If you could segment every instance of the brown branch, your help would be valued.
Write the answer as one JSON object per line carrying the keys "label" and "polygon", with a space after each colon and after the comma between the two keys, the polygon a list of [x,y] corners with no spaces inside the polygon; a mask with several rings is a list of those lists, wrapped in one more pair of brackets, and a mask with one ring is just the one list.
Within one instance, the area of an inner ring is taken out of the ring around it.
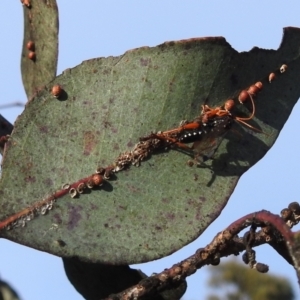
{"label": "brown branch", "polygon": [[283,239],[289,245],[294,245],[294,236],[289,227],[282,218],[264,210],[259,212],[247,215],[234,222],[223,231],[217,234],[210,244],[203,248],[197,250],[195,254],[168,269],[158,274],[143,280],[138,284],[120,293],[110,296],[105,300],[122,300],[139,299],[145,296],[148,297],[164,290],[183,280],[188,276],[193,274],[202,267],[209,264],[215,265],[219,263],[221,257],[224,257],[232,254],[237,255],[246,248],[245,241],[237,236],[244,229],[250,226],[260,227],[263,229],[254,235],[253,246],[257,246],[266,243],[275,243],[275,239],[279,243],[283,243]]}

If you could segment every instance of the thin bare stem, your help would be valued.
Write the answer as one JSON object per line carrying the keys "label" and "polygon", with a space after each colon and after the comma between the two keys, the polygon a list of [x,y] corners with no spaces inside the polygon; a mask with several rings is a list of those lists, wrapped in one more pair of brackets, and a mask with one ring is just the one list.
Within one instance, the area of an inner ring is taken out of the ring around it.
{"label": "thin bare stem", "polygon": [[26,105],[22,102],[20,102],[16,101],[16,102],[9,103],[0,105],[0,109],[4,109],[14,107],[23,107]]}

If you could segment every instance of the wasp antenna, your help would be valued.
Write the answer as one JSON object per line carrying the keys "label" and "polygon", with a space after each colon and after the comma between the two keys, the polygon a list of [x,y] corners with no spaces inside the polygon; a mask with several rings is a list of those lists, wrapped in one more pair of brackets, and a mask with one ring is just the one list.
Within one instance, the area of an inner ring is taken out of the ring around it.
{"label": "wasp antenna", "polygon": [[248,127],[255,131],[266,135],[268,136],[270,135],[257,128],[249,124],[242,119],[244,118],[235,117],[235,120]]}
{"label": "wasp antenna", "polygon": [[239,117],[236,118],[240,121],[246,121],[250,120],[254,117],[255,113],[255,104],[252,96],[249,92],[248,95],[249,95],[252,105],[252,112],[250,116],[245,118]]}

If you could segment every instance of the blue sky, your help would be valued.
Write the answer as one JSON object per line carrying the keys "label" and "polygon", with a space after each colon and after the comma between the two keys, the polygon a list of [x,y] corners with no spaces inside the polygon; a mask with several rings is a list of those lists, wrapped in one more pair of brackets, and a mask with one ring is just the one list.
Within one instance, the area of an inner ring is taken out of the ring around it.
{"label": "blue sky", "polygon": [[[270,49],[278,49],[281,40],[283,27],[290,26],[300,27],[300,3],[296,1],[259,1],[255,0],[233,1],[151,1],[147,0],[125,1],[102,1],[92,0],[85,2],[59,0],[58,4],[60,13],[60,34],[58,74],[67,68],[71,68],[89,58],[122,55],[126,50],[142,46],[154,46],[166,41],[208,36],[224,36],[237,51],[248,51],[254,46]],[[199,239],[169,257],[138,266],[146,273],[158,272],[193,254],[197,248],[205,246],[220,231],[233,221],[249,213],[263,209],[278,213],[292,201],[299,201],[298,179],[297,172],[300,168],[299,155],[300,142],[298,118],[300,111],[300,106],[297,104],[274,146],[263,159],[242,176],[228,204],[218,219],[206,231]],[[0,274],[2,279],[10,282],[24,299],[38,300],[63,299],[83,299],[69,283],[64,273],[61,260],[54,256],[21,246],[5,240],[0,240],[1,253],[0,262]],[[22,7],[19,1],[2,0],[2,13],[0,18],[2,49],[0,60],[0,74],[1,104],[17,101],[27,102],[23,88],[20,73],[20,58],[23,35],[23,18]],[[270,265],[270,272],[286,276],[290,279],[297,294],[297,299],[300,299],[295,272],[271,247],[264,246],[257,249],[257,260]],[[207,292],[206,283],[208,272],[204,269],[200,270],[188,280],[188,290],[184,298],[190,300],[203,299]],[[22,112],[22,108],[4,109],[0,112],[12,122]]]}

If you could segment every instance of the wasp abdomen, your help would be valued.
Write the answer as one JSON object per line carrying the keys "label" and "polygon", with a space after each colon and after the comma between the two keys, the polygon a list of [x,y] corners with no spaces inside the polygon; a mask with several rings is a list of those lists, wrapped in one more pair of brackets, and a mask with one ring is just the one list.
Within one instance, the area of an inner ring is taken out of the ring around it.
{"label": "wasp abdomen", "polygon": [[197,130],[187,131],[183,131],[178,139],[180,143],[191,143],[200,140],[202,136],[206,133],[203,129],[199,129]]}

